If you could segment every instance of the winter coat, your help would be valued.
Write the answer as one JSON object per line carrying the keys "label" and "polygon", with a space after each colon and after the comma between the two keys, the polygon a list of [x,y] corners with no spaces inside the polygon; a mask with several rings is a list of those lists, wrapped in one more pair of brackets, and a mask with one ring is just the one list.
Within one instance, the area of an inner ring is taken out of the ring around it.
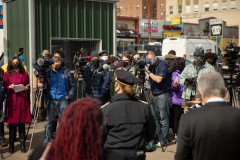
{"label": "winter coat", "polygon": [[103,68],[103,65],[106,64],[105,61],[101,60],[100,61],[98,68],[94,69],[91,62],[90,61],[86,68],[84,74],[84,79],[85,83],[83,89],[83,97],[90,96],[95,99],[99,100],[101,105],[105,104],[106,102],[107,94],[109,91],[110,85],[110,81],[109,70]]}
{"label": "winter coat", "polygon": [[171,66],[171,65],[175,59],[176,58],[178,58],[176,56],[169,54],[168,54],[164,56],[164,61],[167,65],[169,69]]}
{"label": "winter coat", "polygon": [[[187,77],[191,77],[195,78],[195,67],[192,62],[192,64],[187,65],[184,69],[180,76],[180,84],[185,87],[182,95],[182,98],[190,100],[190,97],[192,93],[192,86],[190,85],[188,86],[184,85],[185,80]],[[202,67],[198,73],[197,82],[198,82],[201,77],[204,73],[211,72],[216,72],[213,66],[211,65],[210,65],[207,61],[203,67]]]}
{"label": "winter coat", "polygon": [[[68,101],[69,105],[74,97],[74,95],[76,91],[76,86],[72,76],[71,75],[70,71],[69,69],[62,66],[61,67],[62,71],[63,69],[63,76],[65,80],[67,91]],[[45,104],[46,106],[50,106],[50,102],[49,93],[50,95],[49,90],[50,92],[49,86],[51,77],[52,65],[47,71],[47,79],[45,83],[45,85],[47,89],[45,90],[44,97]],[[48,93],[45,92],[48,91]]]}
{"label": "winter coat", "polygon": [[14,73],[10,76],[9,77],[9,72],[5,72],[3,82],[3,86],[7,95],[6,102],[5,111],[5,115],[4,122],[7,123],[11,123],[18,124],[20,118],[20,122],[23,123],[31,122],[32,121],[31,114],[30,110],[29,103],[26,93],[30,93],[30,86],[28,90],[21,91],[16,93],[15,92],[13,89],[8,89],[11,84],[17,85],[22,84],[25,86],[29,84],[29,76],[27,72],[25,72],[25,74],[18,73],[14,74]]}
{"label": "winter coat", "polygon": [[176,89],[173,85],[175,77],[180,77],[181,73],[179,70],[177,70],[171,74],[171,89],[170,89],[172,100],[172,104],[179,105],[181,106],[182,104],[182,95],[184,88],[185,87],[179,84],[178,83],[178,87]]}
{"label": "winter coat", "polygon": [[[115,79],[116,75],[115,72],[112,78],[111,86],[110,91],[111,99],[115,94]],[[133,74],[135,77],[135,71],[134,67],[130,67],[128,71],[129,72]],[[136,92],[137,87],[136,83],[133,87],[133,88]],[[116,69],[119,70],[123,68],[121,68]],[[136,76],[137,78],[139,77],[137,76]]]}

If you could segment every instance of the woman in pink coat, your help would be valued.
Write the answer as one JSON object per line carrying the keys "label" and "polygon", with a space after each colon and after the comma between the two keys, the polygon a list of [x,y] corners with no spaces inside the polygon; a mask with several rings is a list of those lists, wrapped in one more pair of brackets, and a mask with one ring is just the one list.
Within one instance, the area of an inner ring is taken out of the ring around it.
{"label": "woman in pink coat", "polygon": [[[26,93],[30,93],[29,82],[29,78],[28,74],[25,70],[17,57],[12,57],[9,61],[8,63],[7,72],[5,72],[3,81],[3,85],[5,90],[7,94],[6,104],[5,111],[5,116],[4,121],[5,123],[9,123],[9,153],[13,153],[14,151],[14,140],[16,133],[16,129],[18,125],[19,128],[19,132],[20,146],[21,152],[25,153],[26,152],[25,145],[25,123],[29,122],[32,120],[30,111],[28,97],[27,99]],[[21,85],[19,84],[25,85],[24,90],[19,92],[15,93],[14,89],[15,85]]]}

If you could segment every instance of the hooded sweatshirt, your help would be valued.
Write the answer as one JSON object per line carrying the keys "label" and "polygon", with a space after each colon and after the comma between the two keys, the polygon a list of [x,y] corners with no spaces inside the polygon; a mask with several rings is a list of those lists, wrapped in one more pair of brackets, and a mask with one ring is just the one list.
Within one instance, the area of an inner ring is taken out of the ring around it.
{"label": "hooded sweatshirt", "polygon": [[173,85],[175,77],[178,77],[180,80],[179,76],[180,78],[181,72],[178,70],[176,70],[176,71],[172,73],[171,78],[171,89],[170,91],[172,99],[172,104],[179,105],[181,106],[182,104],[182,95],[184,88],[184,86],[183,86],[179,84],[178,83],[178,87],[176,89]]}

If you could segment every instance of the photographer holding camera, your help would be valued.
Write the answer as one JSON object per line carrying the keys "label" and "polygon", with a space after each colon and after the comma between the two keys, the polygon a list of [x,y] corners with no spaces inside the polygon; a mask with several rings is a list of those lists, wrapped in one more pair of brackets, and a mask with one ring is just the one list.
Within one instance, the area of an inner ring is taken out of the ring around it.
{"label": "photographer holding camera", "polygon": [[[145,65],[145,72],[147,72],[150,78],[151,85],[151,89],[150,98],[152,98],[152,103],[153,109],[155,116],[155,120],[157,128],[157,132],[159,136],[161,143],[159,141],[158,146],[166,146],[167,142],[168,142],[169,124],[169,109],[171,101],[170,88],[171,82],[170,75],[169,73],[167,64],[163,61],[157,58],[153,51],[148,51],[146,58],[152,59],[151,60],[149,70]],[[155,135],[155,142],[158,139],[156,133]]]}
{"label": "photographer holding camera", "polygon": [[[55,109],[53,105],[53,102],[60,115],[61,116],[64,110],[68,105],[73,97],[76,90],[74,81],[72,77],[68,68],[65,68],[61,66],[62,61],[60,56],[55,56],[52,58],[54,63],[47,71],[47,73],[45,83],[46,90],[50,93],[51,98],[47,96],[49,95],[48,94],[44,94],[45,105],[47,109],[47,120],[45,128],[44,143],[49,143],[51,134],[52,126],[52,122],[54,119],[56,112],[55,114]],[[43,87],[43,83],[38,83],[38,87]],[[52,100],[52,103],[50,101]]]}
{"label": "photographer holding camera", "polygon": [[194,56],[194,60],[192,64],[187,65],[183,71],[180,76],[180,84],[185,87],[182,96],[183,100],[182,105],[184,107],[189,107],[192,105],[186,102],[194,100],[197,90],[197,84],[200,78],[204,73],[211,72],[215,72],[215,71],[214,67],[207,62],[205,58],[204,49],[203,49],[201,44],[199,44],[197,48],[195,50],[193,56]]}

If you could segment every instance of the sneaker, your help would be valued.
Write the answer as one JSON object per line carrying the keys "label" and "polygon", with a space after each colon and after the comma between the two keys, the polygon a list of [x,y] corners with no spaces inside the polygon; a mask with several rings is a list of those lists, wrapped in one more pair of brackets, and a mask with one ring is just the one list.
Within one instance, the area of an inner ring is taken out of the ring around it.
{"label": "sneaker", "polygon": [[5,147],[9,145],[4,141],[3,140],[0,144],[2,147]]}
{"label": "sneaker", "polygon": [[157,148],[161,148],[161,143],[159,142],[156,144],[155,144]]}

